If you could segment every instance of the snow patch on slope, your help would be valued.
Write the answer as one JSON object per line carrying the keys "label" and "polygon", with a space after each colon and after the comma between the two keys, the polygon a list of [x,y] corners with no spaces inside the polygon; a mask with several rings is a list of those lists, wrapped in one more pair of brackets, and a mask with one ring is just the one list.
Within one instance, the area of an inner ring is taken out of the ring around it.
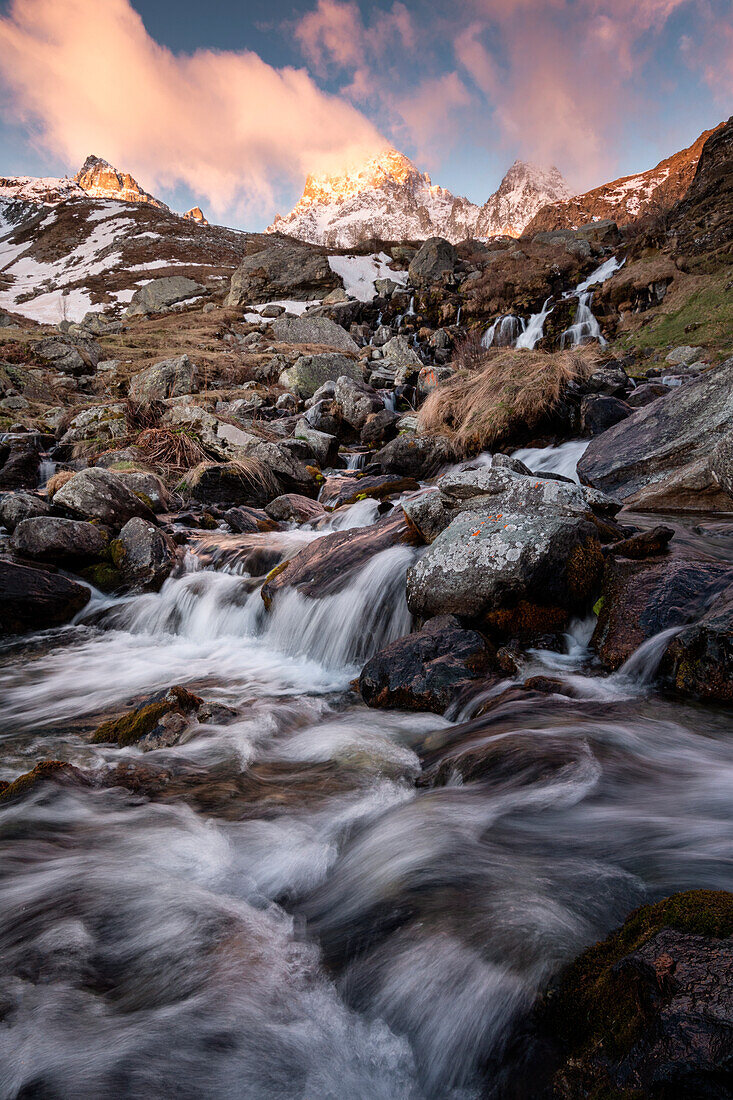
{"label": "snow patch on slope", "polygon": [[382,252],[366,256],[353,255],[349,256],[337,255],[329,256],[328,261],[331,268],[342,280],[345,292],[360,301],[369,303],[376,294],[375,279],[389,278],[399,285],[405,285],[407,281],[407,272],[394,271],[389,265],[392,261],[389,256]]}

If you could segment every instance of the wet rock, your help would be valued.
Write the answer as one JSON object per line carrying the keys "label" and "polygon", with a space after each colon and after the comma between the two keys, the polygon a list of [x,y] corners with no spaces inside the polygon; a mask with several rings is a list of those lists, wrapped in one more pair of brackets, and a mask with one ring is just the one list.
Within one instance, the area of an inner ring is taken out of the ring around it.
{"label": "wet rock", "polygon": [[333,509],[367,498],[381,500],[389,496],[419,490],[419,484],[414,479],[397,475],[380,475],[359,474],[352,476],[327,478],[321,490],[319,499],[324,506]]}
{"label": "wet rock", "polygon": [[291,390],[301,398],[311,397],[327,381],[335,381],[340,377],[345,376],[357,381],[361,381],[361,369],[357,361],[341,353],[325,352],[311,355],[305,355],[298,358],[293,366],[284,371],[280,377],[280,384]]}
{"label": "wet rock", "polygon": [[280,529],[280,525],[269,517],[264,511],[244,506],[239,506],[228,510],[223,517],[233,531],[239,533],[271,532]]}
{"label": "wet rock", "polygon": [[659,525],[649,530],[640,532],[620,541],[613,543],[605,548],[606,553],[633,559],[643,559],[664,553],[674,535],[674,529],[663,525]]}
{"label": "wet rock", "polygon": [[118,718],[106,721],[97,728],[91,739],[94,744],[112,743],[122,747],[136,744],[145,751],[175,744],[181,736],[195,721],[196,712],[203,703],[202,699],[181,686],[175,686],[165,691],[159,692],[148,698],[144,704]]}
{"label": "wet rock", "polygon": [[661,660],[660,675],[667,685],[678,693],[714,702],[730,704],[733,700],[733,584],[717,597],[708,611],[697,621],[688,625],[671,640]]}
{"label": "wet rock", "polygon": [[544,1031],[560,1044],[563,1061],[554,1078],[553,1094],[575,1100],[592,1096],[619,1096],[721,1098],[729,1094],[733,1034],[733,894],[700,890],[677,894],[633,912],[620,930],[586,950],[564,973],[538,1014]]}
{"label": "wet rock", "polygon": [[630,416],[632,411],[626,402],[614,397],[600,394],[591,394],[582,399],[580,409],[581,431],[584,435],[598,436],[609,428]]}
{"label": "wet rock", "polygon": [[388,443],[375,454],[374,459],[386,472],[399,473],[419,480],[433,476],[445,465],[455,460],[455,453],[448,439],[442,435],[405,433],[399,435]]}
{"label": "wet rock", "polygon": [[[476,620],[487,619],[488,615],[523,602],[565,612],[582,608],[600,585],[604,561],[596,531],[584,514],[565,514],[559,509],[517,509],[498,496],[477,496],[472,507],[458,513],[434,540],[425,554],[407,572],[407,602],[412,614],[425,618],[452,613]],[[521,492],[527,500],[533,479],[518,478],[507,470],[503,474],[530,484],[510,491]],[[548,491],[540,488],[533,491],[542,494]]]}
{"label": "wet rock", "polygon": [[420,631],[392,643],[368,661],[359,676],[359,690],[367,706],[414,710],[425,710],[443,713],[453,700],[475,680],[486,675],[492,666],[493,651],[477,631],[464,629],[454,616],[446,615],[428,621]]}
{"label": "wet rock", "polygon": [[11,782],[0,781],[0,805],[10,804],[38,792],[40,788],[49,784],[61,787],[90,787],[91,783],[84,773],[69,763],[57,760],[46,760],[40,762],[30,771],[23,774]]}
{"label": "wet rock", "polygon": [[266,506],[265,511],[268,516],[277,521],[302,523],[325,516],[325,508],[320,502],[298,494],[283,494],[272,501]]}
{"label": "wet rock", "polygon": [[89,589],[61,575],[0,560],[0,634],[17,634],[54,627],[70,621],[90,600]]}
{"label": "wet rock", "polygon": [[[304,417],[296,425],[294,437],[305,442],[312,451],[319,466],[324,467],[333,465],[337,460],[339,449],[339,439],[334,435],[311,426]],[[319,423],[324,422],[316,415],[320,411],[319,407],[325,403],[320,402],[308,412],[316,412],[314,417]],[[333,423],[333,418],[329,417],[327,423]]]}
{"label": "wet rock", "polygon": [[[706,466],[719,439],[733,429],[733,357],[680,388],[675,394],[640,409],[592,441],[579,462],[578,471],[581,481],[618,496],[627,503],[643,489],[650,489],[674,477],[678,480],[694,467],[697,484],[706,484],[725,498]],[[657,496],[655,510],[674,509],[680,505],[679,492],[671,490]],[[730,498],[726,498],[724,505],[728,509]],[[705,506],[711,505],[709,495]]]}
{"label": "wet rock", "polygon": [[360,441],[367,446],[379,446],[394,438],[397,428],[398,415],[384,408],[379,411],[369,414],[360,432]]}
{"label": "wet rock", "polygon": [[425,281],[436,281],[444,274],[453,272],[456,261],[456,253],[454,247],[446,240],[440,237],[433,237],[426,240],[411,261],[409,267],[409,278],[411,283],[415,284]]}
{"label": "wet rock", "polygon": [[[441,787],[454,783],[459,777],[463,784],[476,783],[499,787],[508,781],[515,787],[553,781],[561,771],[581,762],[585,752],[582,745],[573,746],[567,740],[548,735],[540,738],[522,733],[496,735],[489,720],[483,716],[452,728],[448,746],[428,752],[424,760],[424,770],[419,782],[421,787]],[[496,709],[511,702],[514,713],[522,705],[527,716],[536,711],[539,694],[535,691],[512,687],[495,698]],[[542,694],[548,689],[543,686]]]}
{"label": "wet rock", "polygon": [[22,557],[71,566],[90,562],[102,555],[107,547],[107,537],[98,527],[89,522],[48,516],[23,519],[16,527],[11,542],[13,551]]}
{"label": "wet rock", "polygon": [[340,409],[344,420],[357,431],[361,430],[371,414],[385,411],[383,400],[372,387],[360,380],[342,376],[337,379],[335,387],[334,398]]}
{"label": "wet rock", "polygon": [[607,668],[617,669],[647,640],[669,628],[681,626],[700,617],[733,582],[733,567],[718,562],[680,561],[649,563],[613,559],[607,561],[598,609],[598,620],[590,643]]}
{"label": "wet rock", "polygon": [[48,503],[33,493],[23,491],[5,492],[0,495],[0,524],[10,532],[24,519],[47,515],[49,511]]}
{"label": "wet rock", "polygon": [[227,308],[240,308],[252,302],[264,302],[269,298],[307,300],[322,297],[342,283],[331,269],[326,256],[305,245],[296,242],[275,240],[270,244],[246,257],[232,275],[229,292],[224,303]]}
{"label": "wet rock", "polygon": [[280,343],[295,344],[309,344],[318,345],[357,354],[359,347],[346,330],[326,316],[310,316],[305,314],[299,317],[283,318],[274,322],[272,327],[275,340]]}
{"label": "wet rock", "polygon": [[30,434],[27,439],[21,437],[11,440],[5,444],[0,443],[0,490],[34,489],[38,486],[41,455],[38,439]]}
{"label": "wet rock", "polygon": [[401,508],[395,507],[390,514],[371,526],[336,532],[313,541],[274,571],[262,588],[262,598],[268,607],[279,592],[296,587],[305,597],[320,598],[341,590],[349,581],[351,576],[377,553],[400,544],[414,545],[420,539],[409,527]]}
{"label": "wet rock", "polygon": [[145,519],[154,520],[151,508],[125,484],[123,478],[109,470],[95,467],[77,473],[54,494],[54,507],[61,507],[80,517],[96,520],[118,530],[133,516],[139,516]]}
{"label": "wet rock", "polygon": [[166,312],[174,305],[198,296],[205,292],[205,287],[191,279],[183,276],[170,276],[152,280],[135,291],[126,312],[127,317],[148,313]]}
{"label": "wet rock", "polygon": [[133,517],[122,528],[117,539],[112,542],[110,549],[112,559],[127,586],[137,591],[158,591],[171,573],[176,563],[177,553],[175,545],[171,539],[153,524],[139,517]]}
{"label": "wet rock", "polygon": [[164,360],[140,371],[132,377],[129,388],[129,396],[138,401],[147,402],[175,397],[196,392],[198,388],[198,368],[185,354],[176,358]]}

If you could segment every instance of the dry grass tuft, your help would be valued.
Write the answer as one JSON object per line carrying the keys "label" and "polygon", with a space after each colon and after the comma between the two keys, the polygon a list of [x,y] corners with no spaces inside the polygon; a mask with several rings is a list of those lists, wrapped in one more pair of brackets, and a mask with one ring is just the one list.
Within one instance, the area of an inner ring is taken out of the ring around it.
{"label": "dry grass tuft", "polygon": [[486,349],[482,346],[481,341],[483,332],[483,328],[476,328],[467,333],[460,341],[456,342],[451,359],[451,365],[458,370],[465,370],[474,371],[482,365],[486,357]]}
{"label": "dry grass tuft", "polygon": [[459,452],[469,456],[481,450],[494,448],[514,436],[531,433],[559,401],[567,383],[585,378],[591,372],[593,352],[581,351],[548,352],[508,349],[502,351],[485,353],[482,361],[473,373],[462,374],[437,387],[429,396],[418,414],[422,429],[449,435]]}
{"label": "dry grass tuft", "polygon": [[199,463],[177,487],[179,491],[193,488],[206,474],[209,469],[224,466],[227,480],[236,478],[257,496],[263,499],[272,499],[282,492],[282,487],[272,469],[258,458],[245,456],[235,460],[230,460],[223,464],[207,459]]}
{"label": "dry grass tuft", "polygon": [[46,486],[46,492],[49,500],[70,480],[74,477],[76,471],[68,470],[62,470],[53,474],[48,480]]}
{"label": "dry grass tuft", "polygon": [[131,433],[159,427],[163,415],[166,410],[164,403],[160,401],[139,401],[129,397],[125,400],[125,409],[124,413],[127,430]]}
{"label": "dry grass tuft", "polygon": [[187,470],[208,459],[208,455],[197,438],[192,434],[180,429],[175,430],[165,426],[154,426],[143,430],[135,440],[135,445],[144,461],[154,466],[164,467],[172,471]]}

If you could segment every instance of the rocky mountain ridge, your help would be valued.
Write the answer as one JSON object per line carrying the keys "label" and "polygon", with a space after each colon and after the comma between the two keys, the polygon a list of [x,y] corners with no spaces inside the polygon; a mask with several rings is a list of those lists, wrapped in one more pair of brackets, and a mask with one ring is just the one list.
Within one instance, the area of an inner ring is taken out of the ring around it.
{"label": "rocky mountain ridge", "polygon": [[519,236],[528,222],[547,203],[567,199],[571,192],[557,168],[544,169],[518,161],[512,165],[495,193],[481,206],[432,183],[429,175],[420,172],[407,157],[393,149],[388,149],[350,172],[336,176],[308,177],[302,197],[288,215],[276,217],[267,231],[284,233],[310,243],[337,248],[351,248],[370,238],[389,240],[414,240],[439,235],[454,243],[470,237]]}

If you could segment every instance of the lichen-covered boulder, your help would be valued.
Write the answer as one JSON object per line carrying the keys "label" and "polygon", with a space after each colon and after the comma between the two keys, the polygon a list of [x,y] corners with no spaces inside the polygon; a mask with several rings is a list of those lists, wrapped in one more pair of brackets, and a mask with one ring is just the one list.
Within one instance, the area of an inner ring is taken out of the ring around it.
{"label": "lichen-covered boulder", "polygon": [[133,376],[129,388],[129,397],[141,402],[148,402],[170,398],[196,392],[198,388],[198,368],[185,354],[178,357],[164,360],[142,370]]}
{"label": "lichen-covered boulder", "polygon": [[22,520],[48,514],[49,508],[47,502],[35,494],[27,491],[20,491],[14,492],[8,491],[0,494],[0,524],[11,533]]}
{"label": "lichen-covered boulder", "polygon": [[126,485],[124,479],[110,470],[94,467],[77,473],[54,494],[54,506],[64,508],[76,516],[97,520],[117,530],[135,515],[152,521],[153,515],[150,506]]}
{"label": "lichen-covered boulder", "polygon": [[86,521],[67,519],[51,516],[41,516],[22,520],[16,527],[11,540],[13,551],[22,557],[70,566],[94,560],[104,553],[108,542],[105,534],[95,525]]}
{"label": "lichen-covered boulder", "polygon": [[384,402],[374,389],[362,381],[346,376],[342,376],[337,379],[335,388],[334,399],[338,406],[345,421],[353,428],[358,431],[362,429],[370,415],[385,410]]}
{"label": "lichen-covered boulder", "polygon": [[270,299],[292,299],[305,301],[320,298],[342,284],[341,280],[332,270],[325,255],[313,248],[299,242],[273,239],[261,249],[246,256],[232,275],[229,292],[224,304],[229,308],[240,308],[251,303],[264,302]]}
{"label": "lichen-covered boulder", "polygon": [[420,480],[435,475],[441,467],[455,460],[455,451],[446,437],[427,433],[419,434],[406,432],[398,435],[375,454],[374,462],[379,464],[387,472],[403,474]]}
{"label": "lichen-covered boulder", "polygon": [[280,375],[280,384],[291,390],[299,397],[306,398],[313,396],[324,383],[331,381],[335,383],[338,378],[345,376],[357,381],[361,380],[361,370],[357,361],[343,354],[334,352],[326,352],[300,356],[293,365]]}
{"label": "lichen-covered boulder", "polygon": [[185,276],[168,276],[153,280],[135,291],[125,314],[131,317],[139,314],[163,312],[170,309],[173,305],[199,296],[206,291],[204,286]]}
{"label": "lichen-covered boulder", "polygon": [[298,317],[284,317],[273,322],[273,334],[278,343],[318,345],[336,349],[356,355],[359,349],[355,341],[343,327],[327,317],[304,314]]}

